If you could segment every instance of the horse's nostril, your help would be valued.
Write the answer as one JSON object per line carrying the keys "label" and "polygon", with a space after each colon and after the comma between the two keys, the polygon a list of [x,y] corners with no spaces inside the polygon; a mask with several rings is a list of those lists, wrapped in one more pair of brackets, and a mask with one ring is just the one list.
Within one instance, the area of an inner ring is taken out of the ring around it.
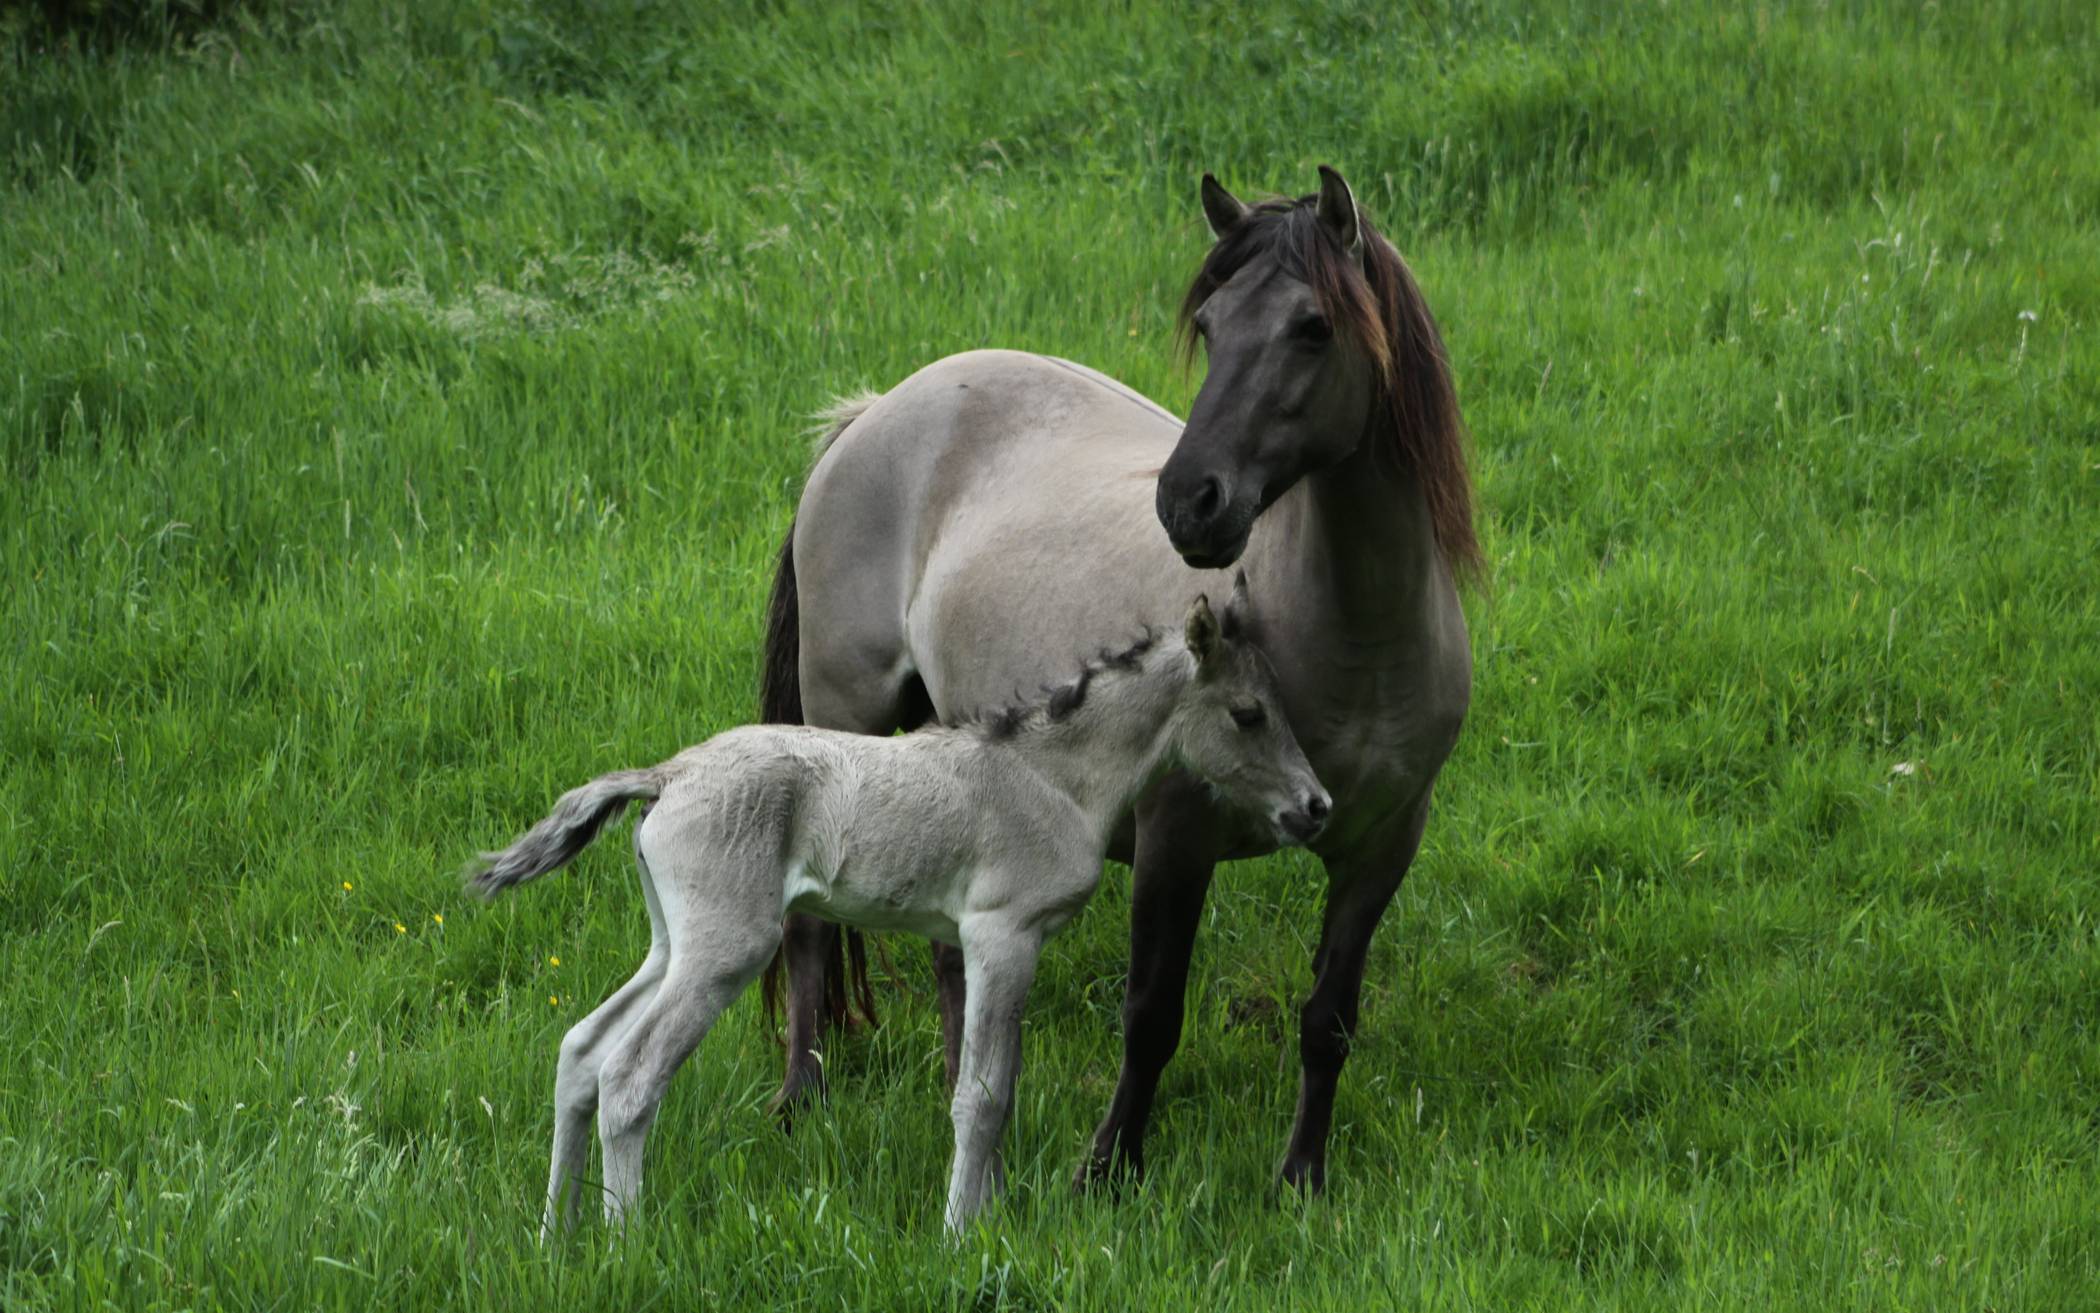
{"label": "horse's nostril", "polygon": [[1222,483],[1215,475],[1205,478],[1193,497],[1192,506],[1197,515],[1206,519],[1215,514],[1222,500]]}
{"label": "horse's nostril", "polygon": [[1305,808],[1307,815],[1315,822],[1323,822],[1329,814],[1331,806],[1329,799],[1325,795],[1315,794],[1308,799]]}

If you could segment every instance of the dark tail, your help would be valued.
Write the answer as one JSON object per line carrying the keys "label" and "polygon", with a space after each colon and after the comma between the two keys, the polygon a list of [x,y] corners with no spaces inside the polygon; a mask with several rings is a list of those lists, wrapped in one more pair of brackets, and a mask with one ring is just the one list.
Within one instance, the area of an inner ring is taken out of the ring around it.
{"label": "dark tail", "polygon": [[634,801],[659,797],[664,781],[661,767],[608,773],[562,796],[547,817],[502,852],[483,854],[466,872],[467,889],[484,899],[491,899],[512,887],[535,879],[565,865],[594,839],[608,819]]}
{"label": "dark tail", "polygon": [[760,719],[764,724],[804,724],[799,677],[799,647],[800,625],[799,595],[793,555],[795,525],[792,519],[780,550],[768,608],[760,686]]}
{"label": "dark tail", "polygon": [[[799,675],[800,610],[793,554],[794,526],[792,521],[780,551],[769,602],[760,686],[760,717],[764,723],[804,724]],[[837,940],[838,950],[825,964],[824,998],[831,1023],[840,1028],[852,1023],[852,1004],[857,1001],[862,1017],[870,1027],[879,1024],[867,971],[867,956],[861,932],[850,928]],[[762,995],[768,1020],[778,1017],[785,973],[783,953],[776,951],[763,974]]]}

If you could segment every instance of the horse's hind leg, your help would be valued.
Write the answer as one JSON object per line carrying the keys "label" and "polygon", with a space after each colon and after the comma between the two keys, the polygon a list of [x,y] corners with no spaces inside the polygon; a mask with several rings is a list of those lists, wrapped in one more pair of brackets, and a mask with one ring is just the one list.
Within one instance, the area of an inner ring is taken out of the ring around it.
{"label": "horse's hind leg", "polygon": [[952,1094],[958,1081],[967,994],[967,975],[963,953],[959,948],[934,940],[929,940],[943,1040],[944,1072],[947,1090]]}
{"label": "horse's hind leg", "polygon": [[845,986],[839,962],[842,931],[838,925],[811,915],[796,913],[786,916],[780,953],[786,975],[785,1028],[786,1061],[782,1084],[770,1108],[789,1127],[797,1110],[822,1097],[825,1089],[821,1055],[821,1033],[834,998],[843,996]]}
{"label": "horse's hind leg", "polygon": [[[827,1018],[841,1022],[849,1005],[839,926],[813,916],[792,913],[785,920],[781,953],[787,979],[785,1018],[787,1050],[783,1083],[770,1106],[790,1127],[796,1110],[822,1097],[825,1087],[820,1036]],[[812,668],[815,662],[805,659],[802,690],[804,720],[812,726],[880,736],[916,727],[931,717],[932,709],[923,684],[915,676],[867,675],[852,680]],[[812,649],[805,649],[806,659],[818,654]]]}

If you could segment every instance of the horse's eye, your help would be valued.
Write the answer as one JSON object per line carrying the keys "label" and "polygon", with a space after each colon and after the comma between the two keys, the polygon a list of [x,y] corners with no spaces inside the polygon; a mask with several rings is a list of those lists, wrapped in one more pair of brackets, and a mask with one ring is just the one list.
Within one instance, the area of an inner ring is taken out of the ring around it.
{"label": "horse's eye", "polygon": [[1235,723],[1243,729],[1252,729],[1264,723],[1266,718],[1265,710],[1259,704],[1232,708],[1230,714]]}
{"label": "horse's eye", "polygon": [[1331,340],[1333,333],[1332,325],[1324,316],[1310,315],[1298,320],[1293,324],[1292,331],[1294,337],[1309,345],[1322,345]]}

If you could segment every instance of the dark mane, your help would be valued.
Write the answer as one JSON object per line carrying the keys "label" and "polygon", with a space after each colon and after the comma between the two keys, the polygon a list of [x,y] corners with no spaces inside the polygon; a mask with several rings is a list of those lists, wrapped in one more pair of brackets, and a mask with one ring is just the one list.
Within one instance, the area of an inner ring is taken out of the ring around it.
{"label": "dark mane", "polygon": [[1123,649],[1104,648],[1082,666],[1076,677],[1062,684],[1044,687],[1043,696],[1034,701],[1019,700],[999,708],[983,710],[943,723],[943,728],[971,730],[995,742],[1012,738],[1031,721],[1054,723],[1064,720],[1083,705],[1092,682],[1099,675],[1132,671],[1141,667],[1144,657],[1158,644],[1158,630],[1148,627],[1140,638]]}
{"label": "dark mane", "polygon": [[1293,201],[1279,198],[1257,203],[1210,251],[1180,304],[1177,335],[1185,358],[1194,351],[1193,314],[1242,266],[1263,254],[1273,254],[1285,272],[1311,286],[1323,314],[1367,353],[1377,372],[1383,404],[1373,437],[1415,480],[1425,497],[1436,542],[1456,575],[1477,578],[1485,567],[1474,527],[1472,486],[1465,453],[1465,431],[1439,330],[1406,263],[1358,207],[1365,260],[1361,269],[1317,220],[1315,195]]}

